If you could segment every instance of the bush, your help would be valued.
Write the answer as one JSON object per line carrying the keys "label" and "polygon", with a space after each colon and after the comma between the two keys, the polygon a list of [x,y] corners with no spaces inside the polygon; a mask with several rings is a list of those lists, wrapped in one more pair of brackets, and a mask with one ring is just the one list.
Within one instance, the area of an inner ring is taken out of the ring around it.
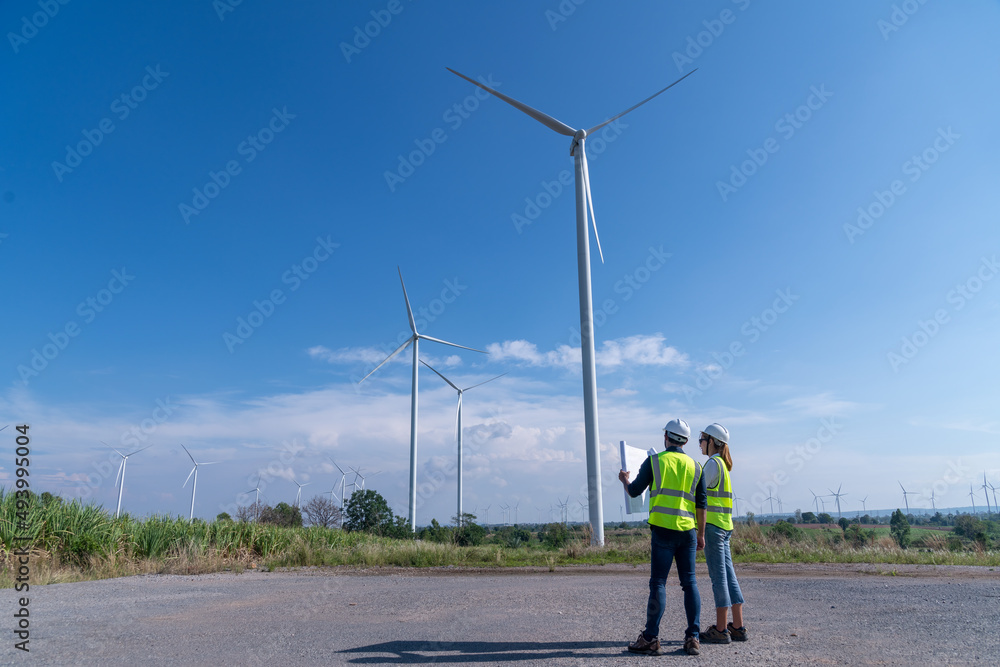
{"label": "bush", "polygon": [[793,542],[799,542],[803,537],[803,531],[795,525],[784,520],[778,520],[771,528],[769,533],[773,536],[779,536]]}
{"label": "bush", "polygon": [[478,546],[482,544],[486,534],[485,528],[473,522],[467,522],[462,526],[454,531],[454,537],[455,543],[459,546]]}
{"label": "bush", "polygon": [[859,524],[851,524],[844,530],[844,538],[852,547],[859,548],[864,546],[868,543],[873,542],[875,535],[875,530],[863,530]]}
{"label": "bush", "polygon": [[893,538],[900,548],[906,549],[909,545],[911,541],[910,532],[910,525],[901,510],[898,509],[893,512],[890,522],[890,531]]}
{"label": "bush", "polygon": [[566,527],[558,523],[552,523],[539,530],[538,534],[540,542],[548,548],[562,548],[567,544],[569,537]]}
{"label": "bush", "polygon": [[527,546],[533,537],[530,531],[521,527],[513,526],[503,528],[497,532],[494,541],[500,543],[509,548],[516,548],[520,546]]}

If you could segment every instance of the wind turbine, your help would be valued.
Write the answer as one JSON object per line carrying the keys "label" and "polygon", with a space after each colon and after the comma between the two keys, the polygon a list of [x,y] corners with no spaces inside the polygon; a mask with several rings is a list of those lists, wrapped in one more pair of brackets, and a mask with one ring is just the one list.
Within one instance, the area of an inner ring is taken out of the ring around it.
{"label": "wind turbine", "polygon": [[442,374],[421,359],[421,361],[424,365],[431,370],[450,386],[457,391],[458,395],[456,428],[457,450],[457,515],[461,521],[463,506],[463,463],[462,440],[463,433],[462,428],[462,416],[463,394],[467,391],[502,377],[505,373],[466,388],[462,390]]}
{"label": "wind turbine", "polygon": [[311,482],[304,483],[300,484],[296,480],[292,480],[298,487],[295,503],[294,507],[301,507],[300,503],[301,501],[301,496],[302,488],[307,485],[311,484]]}
{"label": "wind turbine", "polygon": [[187,479],[182,487],[186,486],[187,481],[194,477],[192,489],[191,509],[190,512],[189,521],[193,521],[193,514],[195,502],[195,497],[197,481],[197,473],[199,465],[210,465],[218,462],[206,462],[200,463],[196,461],[190,451],[186,449],[182,443],[182,447],[192,461],[194,466]]}
{"label": "wind turbine", "polygon": [[987,517],[989,517],[991,512],[988,491],[987,493],[988,486],[985,471],[984,473],[984,482],[982,486],[984,493],[984,497],[986,498],[987,508]]}
{"label": "wind turbine", "polygon": [[861,499],[860,503],[861,502],[863,506],[863,510],[862,510],[866,515],[867,513],[866,508],[866,504],[867,496],[864,497],[866,498]]}
{"label": "wind turbine", "polygon": [[780,498],[781,497],[776,497],[775,499],[778,504],[780,514],[784,514],[783,511],[783,504]]}
{"label": "wind turbine", "polygon": [[491,509],[491,505],[488,505],[484,507],[486,523],[485,522],[485,526],[488,530],[489,523],[488,519],[489,511],[490,507]]}
{"label": "wind turbine", "polygon": [[259,517],[259,499],[261,492],[259,485],[262,478],[262,473],[259,473],[258,477],[258,481],[254,488],[245,493],[255,492],[256,494],[254,506],[255,512],[255,522]]}
{"label": "wind turbine", "polygon": [[514,509],[514,526],[518,525],[518,515],[519,501],[515,504]]}
{"label": "wind turbine", "polygon": [[935,497],[935,492],[932,488],[931,498],[932,504],[932,509],[936,510]]}
{"label": "wind turbine", "polygon": [[[328,457],[328,458],[335,466],[341,473],[342,477],[340,484],[341,488],[341,508],[343,508],[345,501],[346,473],[332,458]],[[332,496],[333,491],[331,491],[331,500]]]}
{"label": "wind turbine", "polygon": [[904,502],[907,510],[907,514],[911,513],[908,506],[908,495],[914,495],[918,492],[907,492],[903,486],[902,488],[901,482],[897,481],[904,495]]}
{"label": "wind turbine", "polygon": [[1000,512],[1000,506],[997,505],[997,501],[995,493],[996,489],[992,484],[989,484],[990,488],[993,494],[994,506],[995,511],[996,511]]}
{"label": "wind turbine", "polygon": [[603,253],[601,249],[594,216],[585,145],[586,137],[659,95],[694,72],[690,72],[665,88],[617,115],[587,130],[576,130],[550,116],[509,97],[448,67],[451,72],[504,101],[557,133],[572,138],[570,154],[575,160],[576,225],[581,337],[589,508],[592,531],[592,544],[603,546],[604,537],[597,399],[597,391],[589,241],[588,206],[594,225],[595,239],[603,263]]}
{"label": "wind turbine", "polygon": [[849,494],[844,494],[840,493],[842,487],[842,483],[838,488],[838,492],[834,492],[830,489],[831,493],[830,495],[835,497],[838,511],[838,518],[842,518],[842,514],[841,510],[840,501],[841,496],[845,496]]}
{"label": "wind turbine", "polygon": [[820,513],[820,497],[809,489],[810,493],[814,496],[814,504],[817,515]]}
{"label": "wind turbine", "polygon": [[972,485],[970,484],[970,497],[972,500],[972,508],[973,512],[972,513],[974,517],[976,513],[976,508],[974,500],[975,497]]}
{"label": "wind turbine", "polygon": [[151,444],[127,454],[123,454],[118,450],[108,445],[102,441],[102,443],[112,449],[122,457],[122,461],[120,465],[115,484],[119,486],[119,490],[117,506],[115,517],[118,518],[120,514],[125,475],[126,464],[129,457],[152,446]]}
{"label": "wind turbine", "polygon": [[418,395],[418,375],[419,341],[422,339],[463,349],[484,353],[483,351],[424,335],[417,332],[414,318],[399,268],[397,267],[403,291],[409,323],[412,335],[375,368],[359,381],[359,385],[397,354],[412,344],[411,424],[410,445],[409,509],[409,520],[411,531],[416,532],[416,483],[417,449]]}
{"label": "wind turbine", "polygon": [[773,506],[773,502],[775,498],[769,494],[769,496],[764,500],[766,501],[770,501],[770,508],[771,512],[769,513],[773,516],[774,515]]}
{"label": "wind turbine", "polygon": [[735,496],[734,497],[734,506],[735,516],[740,516],[738,509],[739,508],[738,503],[738,501],[742,500],[746,500],[745,499]]}

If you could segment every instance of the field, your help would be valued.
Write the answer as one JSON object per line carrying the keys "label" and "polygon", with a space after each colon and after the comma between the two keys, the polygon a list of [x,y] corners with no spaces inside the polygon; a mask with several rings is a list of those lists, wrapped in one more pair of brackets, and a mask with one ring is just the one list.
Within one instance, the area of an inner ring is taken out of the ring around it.
{"label": "field", "polygon": [[[45,504],[33,497],[28,510],[19,510],[13,494],[0,495],[0,587],[12,587],[16,579],[15,532],[19,511],[30,518],[32,584],[52,583],[158,573],[188,574],[308,566],[368,566],[496,568],[530,566],[552,569],[568,565],[644,564],[648,562],[649,532],[644,526],[607,526],[605,547],[591,547],[587,528],[577,525],[505,527],[486,532],[478,545],[459,546],[449,528],[440,526],[428,539],[399,539],[318,527],[286,527],[248,522],[187,520],[178,517],[114,518],[98,506],[54,501]],[[1000,552],[937,530],[913,529],[910,548],[900,549],[885,526],[864,527],[852,534],[837,526],[737,525],[732,541],[733,560],[743,563],[865,563],[1000,566]]]}

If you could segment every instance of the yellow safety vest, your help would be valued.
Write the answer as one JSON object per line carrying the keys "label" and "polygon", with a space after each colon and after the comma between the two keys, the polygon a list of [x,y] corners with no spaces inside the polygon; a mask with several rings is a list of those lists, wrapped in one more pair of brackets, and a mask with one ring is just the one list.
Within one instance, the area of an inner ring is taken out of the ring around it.
{"label": "yellow safety vest", "polygon": [[708,502],[706,522],[728,531],[733,530],[732,514],[733,502],[733,495],[729,471],[724,460],[717,455],[713,455],[720,472],[719,479],[716,486],[707,490]]}
{"label": "yellow safety vest", "polygon": [[697,528],[695,513],[695,494],[701,475],[701,466],[690,457],[682,452],[663,451],[650,459],[653,476],[653,482],[650,488],[650,524],[672,530],[687,531]]}

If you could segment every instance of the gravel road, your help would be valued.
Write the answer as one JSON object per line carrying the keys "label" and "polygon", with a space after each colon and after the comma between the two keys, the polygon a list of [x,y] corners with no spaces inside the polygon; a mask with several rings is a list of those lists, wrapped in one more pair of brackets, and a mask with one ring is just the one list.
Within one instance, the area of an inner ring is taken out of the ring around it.
{"label": "gravel road", "polygon": [[[684,621],[681,593],[674,573],[668,582],[668,607],[660,632],[669,653],[661,658],[629,655],[624,649],[643,626],[649,571],[626,566],[504,571],[307,569],[289,572],[137,577],[31,588],[31,655],[15,650],[10,630],[18,596],[10,588],[1,593],[7,621],[0,661],[7,664],[110,665],[379,665],[440,663],[454,665],[647,665],[651,661],[700,660],[729,665],[870,664],[1000,664],[1000,633],[997,629],[1000,580],[990,568],[898,566],[779,566],[745,565],[737,567],[747,602],[745,614],[751,641],[732,645],[703,645],[700,658],[681,653]],[[702,627],[715,620],[710,582],[703,568],[698,573],[703,606]]]}

